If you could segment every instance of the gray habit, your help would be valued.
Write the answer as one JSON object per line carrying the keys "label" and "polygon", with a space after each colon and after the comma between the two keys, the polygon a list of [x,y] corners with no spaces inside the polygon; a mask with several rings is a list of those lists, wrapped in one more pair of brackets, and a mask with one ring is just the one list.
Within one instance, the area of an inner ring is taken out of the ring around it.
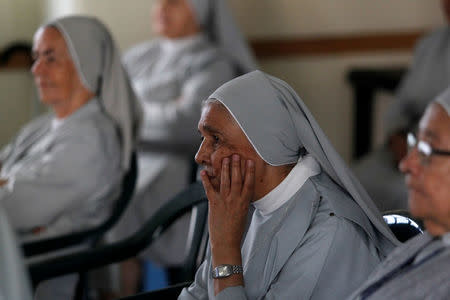
{"label": "gray habit", "polygon": [[16,238],[8,221],[8,219],[3,210],[0,203],[0,300],[31,300],[31,288],[29,282],[28,275],[26,274],[21,253],[16,243]]}
{"label": "gray habit", "polygon": [[[2,162],[1,177],[9,179],[8,184],[0,189],[0,201],[5,208],[13,227],[21,233],[23,238],[38,237],[61,234],[80,230],[97,224],[109,215],[111,202],[118,190],[123,172],[120,165],[120,145],[114,124],[101,110],[99,101],[92,99],[69,117],[58,128],[52,129],[51,123],[54,116],[50,114],[43,116],[24,127],[15,139],[0,152],[0,161]],[[38,227],[45,228],[37,237],[32,230]]]}
{"label": "gray habit", "polygon": [[[301,297],[305,299],[325,299],[347,296],[353,288],[365,279],[368,273],[394,246],[397,242],[385,224],[374,205],[333,148],[309,111],[293,90],[285,82],[256,70],[229,82],[209,96],[223,104],[235,119],[261,158],[271,165],[278,166],[297,162],[304,148],[320,164],[323,174],[310,178],[290,200],[268,218],[256,226],[256,237],[252,239],[252,245],[241,249],[243,261],[252,262],[243,265],[245,286],[227,288],[217,295],[216,299],[255,299],[268,298],[287,299]],[[179,299],[213,299],[214,289],[211,274],[211,255],[197,272],[195,283],[188,289],[184,289]],[[350,280],[340,281],[336,274],[350,274]],[[250,227],[254,226],[255,218],[251,218]],[[243,246],[248,241],[245,236]]]}
{"label": "gray habit", "polygon": [[353,218],[364,223],[369,223],[368,219],[354,201],[326,175],[323,173],[310,178],[287,203],[268,216],[263,216],[256,210],[249,215],[253,227],[256,225],[256,236],[251,239],[245,235],[241,252],[243,261],[245,286],[227,288],[214,297],[214,284],[211,275],[211,255],[209,250],[206,259],[197,272],[194,284],[188,289],[183,290],[178,299],[343,299],[362,283],[381,260],[374,245],[359,226],[346,216],[351,212]]}
{"label": "gray habit", "polygon": [[[450,246],[447,240],[446,244],[442,238],[434,238],[427,233],[415,237],[399,247],[381,264],[377,268],[369,278],[349,299],[361,299],[373,300],[396,299],[421,300],[426,299],[441,300],[445,300],[449,299],[450,293]],[[370,292],[365,295],[363,294],[367,289],[375,287],[373,286],[379,282],[383,283],[379,287]],[[388,277],[392,272],[399,272],[396,276]]]}
{"label": "gray habit", "polygon": [[[403,79],[396,93],[396,98],[388,109],[384,118],[387,137],[400,130],[410,130],[414,128],[426,107],[434,98],[447,88],[450,82],[450,27],[446,26],[427,35],[417,44],[414,54],[413,62],[408,72]],[[395,165],[393,156],[386,145],[358,161],[354,168],[355,173],[378,207],[382,211],[398,209],[407,209],[407,193],[402,174],[398,170]]]}

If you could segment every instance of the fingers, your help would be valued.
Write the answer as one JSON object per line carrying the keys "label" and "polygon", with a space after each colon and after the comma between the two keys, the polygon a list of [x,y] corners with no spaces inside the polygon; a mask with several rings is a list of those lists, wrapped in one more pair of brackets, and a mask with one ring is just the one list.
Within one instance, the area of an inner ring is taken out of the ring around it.
{"label": "fingers", "polygon": [[209,200],[213,199],[213,197],[215,194],[216,193],[214,188],[210,181],[210,180],[205,169],[200,172],[201,179],[206,195],[208,199]]}
{"label": "fingers", "polygon": [[232,196],[239,196],[241,192],[242,188],[242,177],[241,175],[240,156],[236,154],[232,154],[231,173],[231,191],[230,191]]}
{"label": "fingers", "polygon": [[248,199],[251,201],[253,200],[255,183],[255,165],[253,161],[251,160],[247,160],[246,167],[245,177],[243,185],[242,194],[243,197]]}
{"label": "fingers", "polygon": [[230,158],[226,157],[222,160],[221,178],[220,185],[220,193],[222,196],[226,196],[229,194],[230,190]]}

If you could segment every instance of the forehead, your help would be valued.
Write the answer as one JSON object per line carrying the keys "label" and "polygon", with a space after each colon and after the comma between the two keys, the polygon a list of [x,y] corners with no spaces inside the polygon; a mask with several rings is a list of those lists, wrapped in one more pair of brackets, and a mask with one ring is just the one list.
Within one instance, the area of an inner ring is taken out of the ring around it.
{"label": "forehead", "polygon": [[212,102],[208,102],[203,106],[202,111],[201,117],[199,123],[199,127],[213,127],[217,129],[229,129],[237,127],[240,130],[239,126],[237,124],[234,119],[226,108],[219,102],[214,101]]}
{"label": "forehead", "polygon": [[35,33],[33,41],[33,52],[39,51],[43,51],[52,50],[56,52],[67,52],[67,47],[64,39],[62,35],[56,28],[52,27],[42,27]]}
{"label": "forehead", "polygon": [[430,138],[434,140],[441,146],[446,147],[450,147],[450,118],[446,111],[437,103],[432,103],[426,110],[423,116],[420,121],[419,126],[419,134],[423,135]]}

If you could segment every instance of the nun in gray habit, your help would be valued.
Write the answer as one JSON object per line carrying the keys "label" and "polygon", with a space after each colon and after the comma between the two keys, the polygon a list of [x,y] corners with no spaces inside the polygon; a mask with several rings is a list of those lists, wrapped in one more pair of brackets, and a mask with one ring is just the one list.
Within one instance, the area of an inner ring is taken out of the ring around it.
{"label": "nun in gray habit", "polygon": [[[36,237],[34,228],[41,228],[39,237],[76,231],[97,224],[107,217],[110,211],[111,201],[118,194],[122,176],[128,168],[131,153],[134,147],[140,113],[139,106],[126,74],[122,67],[119,53],[107,29],[95,18],[76,16],[58,19],[41,27],[37,32],[43,28],[54,27],[62,34],[71,58],[83,86],[95,96],[65,118],[59,118],[53,113],[47,114],[25,126],[14,140],[0,152],[1,178],[7,179],[7,184],[0,188],[0,200],[10,218],[13,227],[27,237]],[[60,49],[53,49],[55,57],[59,54]]]}
{"label": "nun in gray habit", "polygon": [[[197,32],[177,33],[177,37],[167,36],[166,32],[156,32],[159,37],[135,46],[126,53],[123,60],[144,111],[138,151],[139,175],[136,195],[124,217],[115,229],[116,238],[121,239],[134,233],[167,201],[188,185],[191,178],[192,158],[199,143],[196,125],[201,113],[201,102],[222,84],[239,75],[255,69],[255,63],[246,43],[223,0],[184,0],[175,2],[155,1],[157,6],[173,6],[191,10],[192,22],[196,22]],[[177,266],[184,261],[184,250],[189,224],[189,216],[184,216],[168,229],[162,237],[141,255],[147,259],[164,266]],[[158,21],[158,16],[153,16],[153,22]],[[169,26],[173,26],[169,14]]]}
{"label": "nun in gray habit", "polygon": [[[201,173],[210,204],[210,245],[206,259],[198,270],[193,284],[181,292],[180,299],[344,299],[363,282],[380,261],[394,248],[397,242],[367,194],[348,169],[300,98],[289,85],[260,71],[254,71],[224,84],[209,97],[199,124],[199,131],[220,126],[204,115],[210,102],[220,103],[239,126],[258,155],[266,164],[275,167],[294,166],[285,178],[261,198],[250,200],[247,221],[242,223],[243,233],[237,261],[242,261],[233,270],[236,274],[226,278],[214,279],[212,273],[219,274],[218,265],[233,263],[217,257],[218,248],[212,241],[229,240],[228,228],[222,232],[222,236],[214,236],[218,226],[213,219],[222,213],[211,209],[212,191],[205,174],[212,175],[206,163],[207,173]],[[241,281],[216,290],[227,280],[235,280],[233,276],[243,276]],[[198,161],[206,158],[200,158],[203,144],[196,157]],[[256,170],[254,178],[259,178]],[[222,147],[215,144],[214,149]],[[222,176],[220,186],[224,185]],[[258,183],[255,179],[255,190]]]}
{"label": "nun in gray habit", "polygon": [[[95,96],[90,99],[83,99],[84,104],[65,118],[59,118],[52,112],[32,122],[21,131],[16,139],[1,152],[0,159],[2,163],[1,176],[8,179],[7,185],[0,189],[0,199],[16,230],[34,236],[33,228],[42,228],[43,235],[58,235],[79,230],[97,224],[109,215],[112,202],[119,192],[123,175],[129,167],[131,154],[134,148],[140,119],[140,108],[125,71],[122,66],[120,53],[106,27],[94,17],[72,16],[55,20],[40,27],[36,33],[43,32],[49,28],[55,28],[62,36],[82,86]],[[70,275],[65,278],[48,281],[40,285],[37,291],[36,299],[69,299],[73,293],[75,275]],[[65,59],[64,49],[56,49],[56,44],[48,44],[55,60]],[[37,61],[43,63],[49,60],[40,48]]]}
{"label": "nun in gray habit", "polygon": [[450,154],[450,89],[448,89],[428,105],[425,114],[420,121],[419,134],[425,138],[419,141],[429,141],[433,143],[433,149],[448,153],[439,155],[432,153],[426,162],[420,149],[412,149],[400,164],[400,169],[408,175],[409,202],[411,214],[423,219],[426,228],[425,232],[411,239],[393,251],[376,269],[369,278],[349,299],[358,300],[373,300],[396,299],[421,300],[423,299],[446,300],[450,298],[450,186],[449,182]]}

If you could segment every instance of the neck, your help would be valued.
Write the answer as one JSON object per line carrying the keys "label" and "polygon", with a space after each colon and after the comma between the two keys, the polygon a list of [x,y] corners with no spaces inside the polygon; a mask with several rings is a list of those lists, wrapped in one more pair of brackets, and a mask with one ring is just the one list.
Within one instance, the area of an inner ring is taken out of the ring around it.
{"label": "neck", "polygon": [[450,232],[450,228],[441,224],[435,222],[431,220],[424,220],[424,224],[427,231],[433,236],[441,236],[448,232]]}
{"label": "neck", "polygon": [[253,200],[254,202],[262,198],[279,185],[287,176],[295,165],[296,164],[280,166],[275,167],[268,165],[265,168],[263,175],[260,179],[256,178],[255,187],[255,196]]}
{"label": "neck", "polygon": [[83,91],[73,96],[67,101],[63,101],[60,103],[55,104],[51,106],[51,107],[55,114],[58,119],[62,119],[67,117],[69,116],[79,109],[91,99],[94,97],[94,94],[90,92],[86,91]]}

